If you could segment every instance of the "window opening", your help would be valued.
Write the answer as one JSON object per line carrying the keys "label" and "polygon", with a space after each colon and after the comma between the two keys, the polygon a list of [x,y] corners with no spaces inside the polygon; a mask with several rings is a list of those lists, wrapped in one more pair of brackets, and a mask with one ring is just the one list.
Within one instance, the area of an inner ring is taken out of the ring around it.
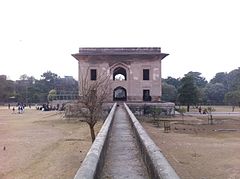
{"label": "window opening", "polygon": [[150,79],[149,76],[149,69],[143,69],[143,80],[149,80]]}
{"label": "window opening", "polygon": [[91,70],[90,74],[91,72],[90,76],[91,80],[96,80],[97,78],[97,70],[95,69],[91,69]]}

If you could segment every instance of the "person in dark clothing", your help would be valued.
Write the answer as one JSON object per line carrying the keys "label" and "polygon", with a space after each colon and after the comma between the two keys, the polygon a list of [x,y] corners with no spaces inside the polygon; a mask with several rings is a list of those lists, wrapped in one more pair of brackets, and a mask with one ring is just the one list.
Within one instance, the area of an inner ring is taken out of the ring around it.
{"label": "person in dark clothing", "polygon": [[198,108],[199,110],[200,115],[202,111],[201,106]]}

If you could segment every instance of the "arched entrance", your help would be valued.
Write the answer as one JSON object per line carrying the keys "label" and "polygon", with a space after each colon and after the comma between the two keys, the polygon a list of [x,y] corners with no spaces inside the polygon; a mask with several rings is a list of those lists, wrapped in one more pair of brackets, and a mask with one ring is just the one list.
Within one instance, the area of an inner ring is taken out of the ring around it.
{"label": "arched entrance", "polygon": [[120,86],[116,88],[115,88],[113,92],[113,100],[116,101],[126,101],[127,99],[127,93],[126,89]]}
{"label": "arched entrance", "polygon": [[117,80],[122,81],[123,80],[127,80],[127,73],[125,69],[121,67],[116,67],[113,72],[113,80]]}

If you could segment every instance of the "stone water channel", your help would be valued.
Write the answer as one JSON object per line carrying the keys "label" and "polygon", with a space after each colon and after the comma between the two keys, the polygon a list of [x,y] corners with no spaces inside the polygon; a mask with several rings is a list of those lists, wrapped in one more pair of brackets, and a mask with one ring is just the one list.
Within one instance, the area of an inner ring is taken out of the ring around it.
{"label": "stone water channel", "polygon": [[159,179],[179,179],[179,177],[156,145],[148,135],[129,108],[125,103],[118,105],[115,102],[110,112],[96,138],[75,176],[74,179],[121,179],[125,178],[134,179],[146,179],[150,178]]}
{"label": "stone water channel", "polygon": [[101,179],[108,178],[120,178],[143,179],[150,178],[147,173],[147,169],[142,159],[141,155],[136,139],[134,132],[133,132],[129,118],[122,104],[117,107],[109,137],[109,144],[106,152],[105,161],[102,172],[100,177]]}

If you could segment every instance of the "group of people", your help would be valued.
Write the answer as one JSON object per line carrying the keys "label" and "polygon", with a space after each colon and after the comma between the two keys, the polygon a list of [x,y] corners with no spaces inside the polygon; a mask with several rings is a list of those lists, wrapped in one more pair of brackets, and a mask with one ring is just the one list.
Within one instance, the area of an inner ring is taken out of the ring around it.
{"label": "group of people", "polygon": [[[21,103],[18,103],[16,106],[18,113],[21,114],[23,113],[26,105]],[[12,107],[12,112],[15,113],[15,106]],[[11,109],[11,105],[9,103],[8,105],[8,109]]]}
{"label": "group of people", "polygon": [[48,104],[44,104],[41,106],[36,106],[36,109],[39,110],[45,111],[60,110],[61,109],[59,104],[55,105],[57,106],[50,105],[47,103]]}
{"label": "group of people", "polygon": [[203,109],[203,111],[200,105],[198,108],[200,114],[206,114],[207,113],[207,109]]}
{"label": "group of people", "polygon": [[[36,109],[38,110],[45,111],[57,110],[61,111],[64,110],[65,105],[63,103],[62,105],[58,104],[56,106],[52,105],[50,105],[47,103],[48,104],[43,104],[40,106],[36,105]],[[12,109],[12,113],[16,113],[16,112],[20,114],[24,113],[24,110],[27,105],[23,103],[18,103],[15,105],[11,106],[11,104],[8,104],[8,109]],[[31,105],[29,105],[29,108],[31,108]]]}

